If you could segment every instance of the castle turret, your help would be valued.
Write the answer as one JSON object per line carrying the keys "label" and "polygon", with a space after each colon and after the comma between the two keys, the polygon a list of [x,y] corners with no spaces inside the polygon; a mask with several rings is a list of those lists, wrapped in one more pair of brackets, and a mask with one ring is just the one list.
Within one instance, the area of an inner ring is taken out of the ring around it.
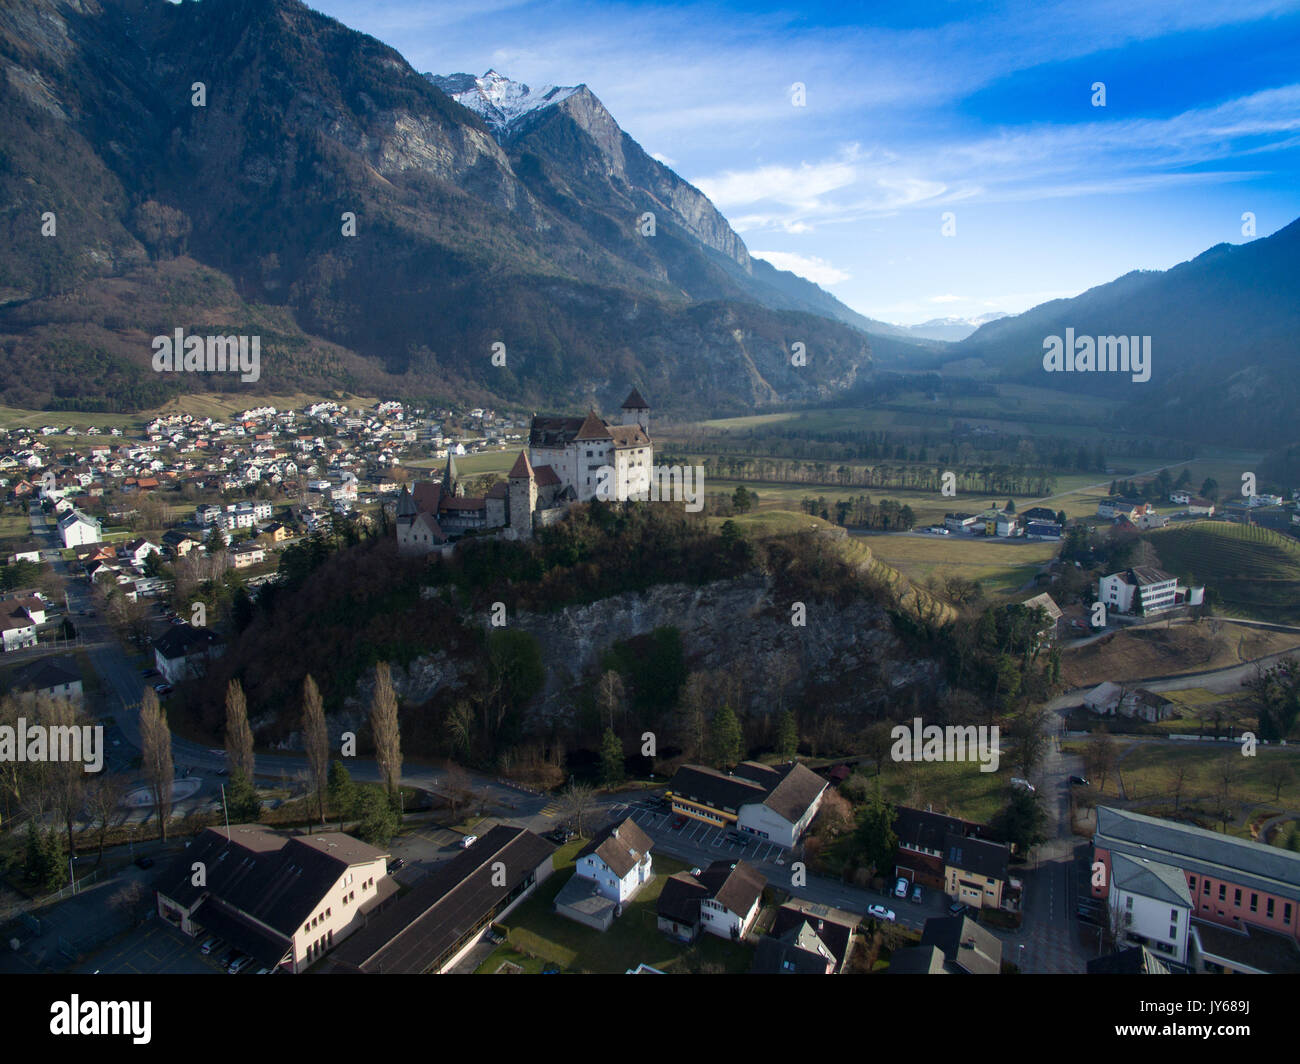
{"label": "castle turret", "polygon": [[622,414],[622,425],[638,424],[649,437],[649,420],[650,406],[634,387],[621,406]]}
{"label": "castle turret", "polygon": [[464,492],[459,482],[459,476],[454,456],[449,453],[443,480],[442,489],[444,496],[451,497],[463,496]]}
{"label": "castle turret", "polygon": [[526,451],[521,451],[508,476],[508,527],[518,538],[525,539],[531,538],[533,527],[533,515],[537,505],[537,486],[536,477]]}

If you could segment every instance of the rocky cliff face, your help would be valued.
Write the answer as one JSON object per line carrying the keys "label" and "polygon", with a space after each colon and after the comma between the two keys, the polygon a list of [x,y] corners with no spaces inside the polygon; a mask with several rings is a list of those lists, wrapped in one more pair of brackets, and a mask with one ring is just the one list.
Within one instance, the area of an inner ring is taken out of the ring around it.
{"label": "rocky cliff face", "polygon": [[[792,625],[791,602],[777,601],[766,579],[756,575],[744,580],[721,582],[700,587],[676,584],[662,585],[641,594],[626,594],[549,614],[523,614],[511,622],[537,637],[544,660],[552,664],[538,712],[548,718],[565,716],[577,680],[598,668],[599,658],[610,645],[667,625],[680,629],[689,669],[708,670],[739,667],[750,680],[745,711],[762,714],[771,710],[770,687],[762,680],[784,659],[798,664],[798,676],[789,693],[795,697],[809,688],[852,688],[854,695],[826,708],[849,711],[875,705],[905,687],[933,688],[938,679],[937,663],[908,659],[884,609],[872,603],[846,607],[806,602],[806,626]],[[865,683],[848,684],[854,676]]]}

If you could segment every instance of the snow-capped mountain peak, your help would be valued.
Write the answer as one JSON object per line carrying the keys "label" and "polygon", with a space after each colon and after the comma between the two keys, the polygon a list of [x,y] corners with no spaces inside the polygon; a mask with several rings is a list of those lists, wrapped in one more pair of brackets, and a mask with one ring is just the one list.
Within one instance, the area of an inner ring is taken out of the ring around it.
{"label": "snow-capped mountain peak", "polygon": [[523,118],[542,108],[558,103],[579,90],[580,86],[542,86],[534,89],[490,69],[481,77],[460,73],[445,76],[430,74],[425,75],[432,83],[459,103],[480,115],[492,131],[499,136],[509,131]]}

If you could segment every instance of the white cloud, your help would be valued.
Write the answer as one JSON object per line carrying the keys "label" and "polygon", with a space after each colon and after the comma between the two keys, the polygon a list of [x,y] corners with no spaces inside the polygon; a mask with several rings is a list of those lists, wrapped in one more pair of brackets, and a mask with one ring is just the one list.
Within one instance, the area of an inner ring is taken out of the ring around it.
{"label": "white cloud", "polygon": [[792,272],[819,285],[832,285],[850,279],[852,275],[837,268],[822,258],[777,251],[751,251],[752,256],[766,261],[780,270]]}

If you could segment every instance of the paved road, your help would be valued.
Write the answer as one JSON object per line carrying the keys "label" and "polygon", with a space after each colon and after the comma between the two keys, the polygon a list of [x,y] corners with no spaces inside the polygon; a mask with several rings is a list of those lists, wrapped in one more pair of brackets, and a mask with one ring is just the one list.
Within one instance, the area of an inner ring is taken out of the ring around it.
{"label": "paved road", "polygon": [[701,868],[716,860],[744,860],[754,866],[773,884],[801,898],[866,915],[869,905],[880,904],[895,912],[898,924],[917,930],[922,930],[926,918],[945,914],[949,900],[939,892],[929,891],[921,904],[914,903],[826,878],[809,875],[801,885],[795,886],[792,879],[798,855],[772,843],[756,840],[742,845],[730,840],[723,829],[690,820],[680,830],[672,827],[678,816],[652,808],[646,800],[625,804],[617,803],[607,808],[608,817],[629,816],[655,841],[657,851]]}

